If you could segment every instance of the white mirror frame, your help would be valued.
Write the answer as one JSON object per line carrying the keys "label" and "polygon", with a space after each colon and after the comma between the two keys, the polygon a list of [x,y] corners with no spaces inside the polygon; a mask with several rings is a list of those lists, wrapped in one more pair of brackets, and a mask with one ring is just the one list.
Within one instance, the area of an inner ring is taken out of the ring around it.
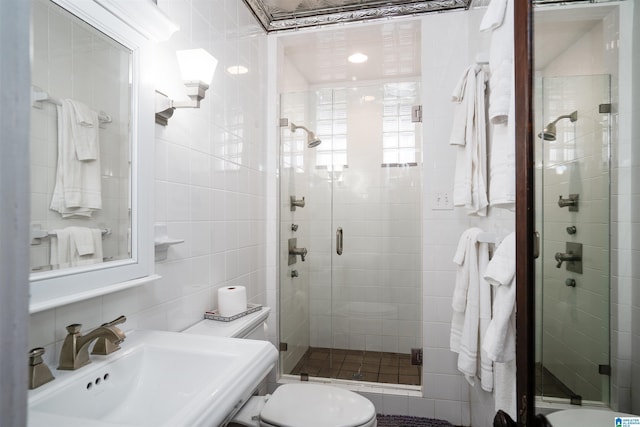
{"label": "white mirror frame", "polygon": [[30,312],[33,313],[129,288],[158,279],[160,276],[154,275],[154,252],[152,210],[153,196],[155,127],[154,122],[155,104],[155,91],[153,75],[153,52],[154,42],[167,39],[178,28],[150,1],[84,0],[50,0],[131,50],[131,76],[132,80],[131,95],[131,211],[132,225],[131,258],[96,265],[32,274],[30,286]]}

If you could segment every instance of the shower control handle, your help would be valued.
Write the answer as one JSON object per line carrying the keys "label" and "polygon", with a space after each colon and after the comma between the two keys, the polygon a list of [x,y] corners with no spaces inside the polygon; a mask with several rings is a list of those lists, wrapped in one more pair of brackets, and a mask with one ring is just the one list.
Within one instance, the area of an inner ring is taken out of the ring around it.
{"label": "shower control handle", "polygon": [[297,238],[289,238],[288,241],[288,265],[296,264],[296,256],[300,256],[303,263],[308,252],[306,248],[297,248]]}
{"label": "shower control handle", "polygon": [[337,255],[342,255],[343,251],[343,229],[339,226],[336,232],[336,251]]}
{"label": "shower control handle", "polygon": [[301,208],[305,206],[305,199],[303,196],[302,199],[298,200],[295,195],[292,196],[290,196],[290,211],[295,211],[297,206],[298,207],[302,207]]}
{"label": "shower control handle", "polygon": [[579,194],[570,194],[568,198],[564,199],[562,195],[560,195],[558,201],[558,205],[560,208],[567,207],[569,208],[569,211],[576,212],[580,209],[578,209],[579,199]]}

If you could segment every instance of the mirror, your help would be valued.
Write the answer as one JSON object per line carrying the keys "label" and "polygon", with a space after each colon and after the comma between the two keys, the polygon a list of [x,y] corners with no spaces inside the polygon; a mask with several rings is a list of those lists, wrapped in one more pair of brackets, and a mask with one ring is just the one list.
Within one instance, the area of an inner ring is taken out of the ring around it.
{"label": "mirror", "polygon": [[[130,178],[132,97],[130,92],[131,50],[49,0],[34,0],[33,5],[33,47],[31,133],[31,218],[32,238],[30,250],[30,265],[34,280],[43,272],[80,267],[86,269],[101,263],[132,258],[131,243],[131,183]],[[84,245],[76,246],[77,239],[84,239]],[[68,274],[64,270],[56,274]]]}
{"label": "mirror", "polygon": [[31,153],[31,313],[104,294],[153,280],[153,247],[150,203],[153,181],[153,86],[149,71],[151,42],[167,38],[177,29],[152,2],[119,2],[112,0],[75,1],[65,0],[34,0],[32,10],[32,98],[30,147]]}

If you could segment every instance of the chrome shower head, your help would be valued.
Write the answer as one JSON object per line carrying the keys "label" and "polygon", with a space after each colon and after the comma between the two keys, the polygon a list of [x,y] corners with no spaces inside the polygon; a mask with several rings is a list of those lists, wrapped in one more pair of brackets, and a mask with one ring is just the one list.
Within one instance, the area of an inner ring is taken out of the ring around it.
{"label": "chrome shower head", "polygon": [[296,132],[297,129],[302,129],[307,132],[307,147],[312,148],[316,147],[322,143],[321,139],[317,137],[313,131],[311,131],[305,127],[300,125],[295,125],[292,121],[290,124],[290,128],[291,132]]}
{"label": "chrome shower head", "polygon": [[545,127],[542,132],[538,134],[538,137],[546,141],[556,141],[556,124],[559,120],[567,118],[572,122],[577,121],[577,111],[575,111],[570,114],[566,115],[562,115],[557,118],[553,121],[548,124]]}

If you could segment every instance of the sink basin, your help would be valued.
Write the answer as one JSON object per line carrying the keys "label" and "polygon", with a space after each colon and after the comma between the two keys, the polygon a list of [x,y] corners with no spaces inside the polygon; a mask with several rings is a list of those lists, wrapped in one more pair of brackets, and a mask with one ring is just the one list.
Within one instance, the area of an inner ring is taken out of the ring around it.
{"label": "sink basin", "polygon": [[91,356],[92,364],[75,371],[52,370],[57,379],[29,393],[29,426],[144,426],[219,426],[247,400],[255,388],[275,365],[278,353],[269,342],[193,335],[156,331],[134,331],[128,333],[120,351],[108,356]]}

